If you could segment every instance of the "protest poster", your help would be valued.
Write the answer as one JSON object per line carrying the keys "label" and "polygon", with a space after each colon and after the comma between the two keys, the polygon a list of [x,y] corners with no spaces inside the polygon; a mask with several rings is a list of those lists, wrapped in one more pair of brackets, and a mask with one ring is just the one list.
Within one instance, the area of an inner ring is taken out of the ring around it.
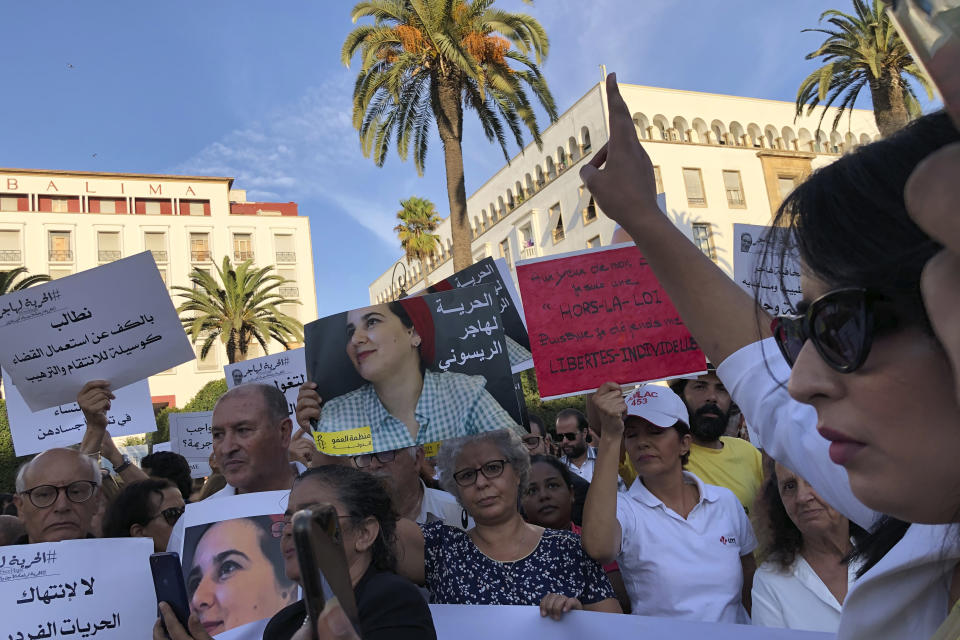
{"label": "protest poster", "polygon": [[167,442],[154,443],[152,446],[152,450],[151,453],[155,453],[163,451],[171,451],[171,444],[168,440]]}
{"label": "protest poster", "polygon": [[529,340],[521,302],[505,259],[488,257],[427,288],[427,292],[432,293],[473,286],[489,283],[494,285],[496,299],[499,306],[512,373],[518,373],[533,366]]}
{"label": "protest poster", "polygon": [[608,380],[624,385],[694,374],[706,371],[705,357],[681,320],[675,308],[638,249],[632,245],[621,245],[517,262],[517,275],[525,310],[540,394],[544,400],[591,392]]}
{"label": "protest poster", "polygon": [[193,359],[195,355],[150,251],[139,254],[53,281],[0,296],[0,365],[9,375],[32,411],[73,402],[86,382],[93,380],[109,380],[115,388],[120,388]]}
{"label": "protest poster", "polygon": [[[225,499],[188,504],[183,517],[183,536],[179,550],[191,610],[211,635],[220,640],[260,639],[267,622],[280,609],[299,600],[298,586],[286,577],[281,542],[283,513],[287,506],[288,491],[270,491],[240,495]],[[222,565],[232,562],[234,566],[229,581],[219,579]]]}
{"label": "protest poster", "polygon": [[[32,412],[4,369],[2,373],[8,419],[15,452],[18,456],[34,454],[53,448],[64,447],[80,443],[85,432],[86,425],[82,411],[76,402],[65,403],[36,412]],[[116,437],[156,431],[156,425],[148,382],[141,380],[114,391],[115,397],[107,414],[107,430]]]}
{"label": "protest poster", "polygon": [[206,412],[173,412],[168,414],[170,441],[170,450],[185,457],[190,465],[191,477],[198,478],[209,476],[211,472],[209,457],[213,452],[211,427],[213,411]]}
{"label": "protest poster", "polygon": [[[448,438],[517,425],[521,418],[503,333],[503,327],[494,285],[487,284],[414,297],[340,313],[305,325],[307,377],[318,385],[318,393],[324,402],[315,437],[318,449],[332,455],[353,455],[432,443]],[[416,407],[416,418],[420,428],[414,440],[406,425],[389,414],[381,399],[382,390],[407,389],[407,396],[393,399]]]}
{"label": "protest poster", "polygon": [[800,279],[800,262],[798,250],[788,229],[775,227],[736,223],[734,227],[734,278],[738,285],[756,299],[764,310],[774,316],[795,313],[796,305],[802,298]]}
{"label": "protest poster", "polygon": [[430,608],[438,640],[489,640],[491,634],[489,621],[497,620],[496,640],[528,640],[532,638],[549,638],[553,640],[581,640],[599,636],[605,638],[639,638],[681,640],[833,640],[836,634],[737,624],[701,622],[634,615],[620,615],[580,610],[567,612],[559,622],[541,616],[539,607],[528,606],[456,605],[443,605],[431,604]]}
{"label": "protest poster", "polygon": [[152,637],[157,607],[149,561],[154,542],[149,538],[122,538],[118,539],[92,539],[0,547],[0,608],[4,612],[2,634],[12,640],[71,637],[123,640]]}
{"label": "protest poster", "polygon": [[286,396],[289,416],[295,421],[296,401],[300,386],[306,379],[306,366],[303,347],[270,355],[266,355],[258,358],[225,365],[224,370],[228,389],[248,383],[259,383],[272,384]]}

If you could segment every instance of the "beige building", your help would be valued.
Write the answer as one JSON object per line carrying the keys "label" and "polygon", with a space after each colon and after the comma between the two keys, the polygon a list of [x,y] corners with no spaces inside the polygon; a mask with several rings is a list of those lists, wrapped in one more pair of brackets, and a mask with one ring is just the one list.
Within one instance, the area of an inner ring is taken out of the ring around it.
{"label": "beige building", "polygon": [[[871,111],[857,110],[842,117],[837,130],[830,130],[836,111],[830,110],[820,126],[820,116],[794,118],[794,103],[620,84],[622,94],[632,113],[637,133],[654,164],[659,190],[666,195],[666,214],[710,257],[732,276],[733,223],[768,224],[782,197],[812,171],[879,136]],[[610,243],[616,225],[587,200],[581,208],[583,187],[578,174],[581,165],[608,140],[608,107],[602,86],[597,84],[542,133],[543,149],[530,144],[468,198],[467,209],[472,222],[474,259],[503,256],[512,267],[517,260],[574,251]],[[446,218],[440,226],[441,250],[423,265],[401,259],[408,273],[407,292],[452,275],[450,221]],[[393,299],[398,288],[391,269],[380,275],[369,287],[371,303]]]}
{"label": "beige building", "polygon": [[[252,258],[256,264],[270,264],[291,283],[279,292],[302,303],[287,305],[286,312],[303,321],[313,320],[317,314],[309,220],[298,215],[297,203],[246,202],[245,191],[232,189],[233,178],[217,177],[50,171],[46,170],[0,169],[0,271],[25,266],[31,274],[46,273],[56,279],[147,250],[152,252],[166,285],[190,286],[188,274],[193,267],[210,271],[227,255],[236,263]],[[225,348],[219,343],[203,360],[197,359],[150,378],[149,383],[155,406],[182,406],[206,383],[224,375],[222,367],[227,363]],[[254,344],[248,357],[263,355],[259,345]],[[282,350],[280,343],[272,343],[270,353]]]}

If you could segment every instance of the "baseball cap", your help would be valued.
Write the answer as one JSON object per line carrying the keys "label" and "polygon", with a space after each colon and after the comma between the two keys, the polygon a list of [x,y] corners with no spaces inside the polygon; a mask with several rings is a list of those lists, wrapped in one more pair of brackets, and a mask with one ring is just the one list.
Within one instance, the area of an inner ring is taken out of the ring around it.
{"label": "baseball cap", "polygon": [[626,397],[627,415],[642,418],[662,428],[672,427],[678,420],[689,426],[689,416],[686,406],[679,396],[669,388],[661,385],[645,384],[637,388]]}

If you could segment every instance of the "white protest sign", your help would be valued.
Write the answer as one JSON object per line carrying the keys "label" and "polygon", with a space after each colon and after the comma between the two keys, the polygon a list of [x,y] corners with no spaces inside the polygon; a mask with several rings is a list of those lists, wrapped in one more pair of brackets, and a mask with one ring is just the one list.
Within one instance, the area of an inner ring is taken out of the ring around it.
{"label": "white protest sign", "polygon": [[203,412],[169,413],[170,450],[185,457],[190,465],[192,478],[202,478],[210,475],[209,456],[213,453],[211,432],[212,412]]}
{"label": "white protest sign", "polygon": [[171,452],[171,444],[168,440],[167,442],[154,443],[152,446],[152,453],[164,451]]}
{"label": "white protest sign", "polygon": [[109,380],[116,389],[193,359],[195,355],[150,252],[140,254],[54,281],[0,296],[0,366],[7,371],[30,408],[35,411],[74,401],[85,383],[95,379]]}
{"label": "white protest sign", "polygon": [[[763,309],[774,316],[791,313],[802,298],[799,255],[787,229],[736,223],[734,227],[734,279],[739,286],[753,296],[759,292],[758,300]],[[786,241],[791,243],[785,247]]]}
{"label": "white protest sign", "polygon": [[154,545],[150,538],[97,539],[74,540],[62,542],[0,547],[0,610],[4,611],[2,636],[15,640],[70,637],[124,640],[152,637],[157,605],[149,562]]}
{"label": "white protest sign", "polygon": [[[17,388],[10,379],[7,372],[2,371],[7,411],[15,452],[19,456],[38,453],[52,448],[65,447],[80,443],[85,432],[85,421],[79,405],[75,402],[67,403],[35,412],[31,411]],[[148,382],[141,380],[114,391],[115,398],[108,413],[108,430],[112,436],[125,436],[156,431],[156,425]]]}
{"label": "white protest sign", "polygon": [[540,616],[539,607],[526,606],[452,605],[431,604],[430,607],[438,640],[490,640],[490,620],[496,620],[496,640],[528,640],[532,638],[549,638],[553,640],[582,640],[586,638],[643,638],[661,640],[828,640],[835,638],[834,634],[735,624],[698,622],[633,615],[622,615],[578,610],[565,613],[561,622]]}
{"label": "white protest sign", "polygon": [[306,379],[306,368],[304,350],[303,347],[224,366],[225,377],[228,389],[248,383],[257,383],[272,384],[286,396],[288,408],[288,414],[295,419],[296,402],[300,386]]}
{"label": "white protest sign", "polygon": [[[187,589],[192,611],[218,640],[261,640],[267,621],[280,609],[299,600],[299,590],[296,584],[285,577],[283,552],[280,545],[283,526],[282,515],[287,507],[288,491],[268,491],[207,500],[187,505],[167,549],[180,552],[186,584],[198,584],[210,570],[209,559],[225,552],[244,557],[245,571],[239,571],[215,588],[215,597],[210,589],[194,587],[196,594]],[[215,599],[215,604],[208,602],[206,598]]]}

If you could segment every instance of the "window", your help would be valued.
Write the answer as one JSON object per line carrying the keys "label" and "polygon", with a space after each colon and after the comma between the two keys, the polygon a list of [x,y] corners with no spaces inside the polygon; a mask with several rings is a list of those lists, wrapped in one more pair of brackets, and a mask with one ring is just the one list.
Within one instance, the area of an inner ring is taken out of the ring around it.
{"label": "window", "polygon": [[595,248],[601,246],[600,237],[599,235],[589,239],[586,244],[587,248]]}
{"label": "window", "polygon": [[504,258],[509,269],[513,267],[512,253],[511,252],[509,238],[506,238],[499,243],[499,257]]}
{"label": "window", "polygon": [[54,262],[73,262],[73,257],[71,243],[71,232],[67,231],[51,231],[49,234],[49,261]]}
{"label": "window", "polygon": [[299,298],[299,291],[296,280],[296,269],[278,269],[277,275],[289,281],[280,286],[277,291],[279,295],[290,298]]}
{"label": "window", "polygon": [[252,260],[254,256],[252,245],[252,235],[248,233],[238,233],[233,235],[234,255],[234,260],[241,261]]}
{"label": "window", "polygon": [[9,212],[14,212],[20,210],[26,210],[26,206],[20,207],[20,201],[23,200],[23,204],[26,205],[27,195],[11,194],[0,194],[0,211]]}
{"label": "window", "polygon": [[734,208],[741,208],[745,207],[745,202],[740,175],[740,171],[730,170],[724,170],[722,173],[728,206]]}
{"label": "window", "polygon": [[796,178],[792,176],[778,176],[777,181],[778,191],[782,200],[785,199],[792,192],[796,185]]}
{"label": "window", "polygon": [[659,166],[654,166],[653,168],[657,193],[665,193],[663,186],[661,175],[661,171]]}
{"label": "window", "polygon": [[294,236],[289,234],[278,234],[274,236],[274,242],[276,250],[276,262],[295,262],[296,258]]}
{"label": "window", "polygon": [[711,225],[708,223],[693,223],[693,233],[694,241],[700,250],[712,260],[716,261],[716,254],[713,243]]}
{"label": "window", "polygon": [[159,268],[158,270],[164,285],[169,286],[167,274],[167,269],[165,268]]}
{"label": "window", "polygon": [[166,233],[162,232],[145,232],[144,237],[144,243],[145,249],[151,252],[156,262],[165,264],[168,260],[168,254],[166,246]]}
{"label": "window", "polygon": [[190,242],[191,260],[195,262],[202,262],[210,260],[209,238],[209,233],[190,233]]}
{"label": "window", "polygon": [[[587,224],[597,219],[597,211],[594,199],[590,197],[586,207],[581,211],[584,223]],[[585,190],[585,186],[579,186],[579,197],[582,199]]]}
{"label": "window", "polygon": [[17,263],[21,262],[20,230],[5,230],[0,232],[0,262],[9,263]]}
{"label": "window", "polygon": [[162,213],[162,209],[160,201],[148,200],[143,202],[144,208],[144,214],[159,215]]}
{"label": "window", "polygon": [[115,232],[99,231],[97,235],[98,245],[98,260],[101,262],[109,262],[121,258],[120,236],[120,232]]}
{"label": "window", "polygon": [[64,197],[54,197],[50,199],[51,207],[51,212],[60,213],[64,213],[69,212],[69,199]]}
{"label": "window", "polygon": [[298,309],[299,305],[295,304],[281,304],[277,307],[280,312],[285,314],[295,319],[299,319],[298,316]]}
{"label": "window", "polygon": [[90,197],[88,200],[88,211],[92,213],[113,214],[121,214],[126,213],[126,199],[110,198]]}
{"label": "window", "polygon": [[552,231],[552,235],[554,244],[558,243],[564,240],[565,236],[561,211],[559,202],[549,208],[548,213],[548,220],[556,219],[555,225]]}
{"label": "window", "polygon": [[218,357],[218,345],[216,340],[212,345],[205,358],[201,358],[201,348],[203,344],[203,337],[201,336],[195,348],[197,356],[197,371],[214,371],[219,370]]}
{"label": "window", "polygon": [[188,215],[195,216],[204,216],[204,204],[205,203],[201,202],[192,201],[187,203]]}
{"label": "window", "polygon": [[696,168],[683,168],[683,176],[688,203],[691,207],[706,207],[706,200],[703,188],[702,175],[700,169]]}
{"label": "window", "polygon": [[67,276],[72,275],[73,271],[69,268],[60,268],[56,269],[52,268],[48,270],[48,274],[52,280],[56,280]]}
{"label": "window", "polygon": [[99,213],[109,213],[113,214],[116,213],[116,203],[114,200],[104,199],[99,201]]}

